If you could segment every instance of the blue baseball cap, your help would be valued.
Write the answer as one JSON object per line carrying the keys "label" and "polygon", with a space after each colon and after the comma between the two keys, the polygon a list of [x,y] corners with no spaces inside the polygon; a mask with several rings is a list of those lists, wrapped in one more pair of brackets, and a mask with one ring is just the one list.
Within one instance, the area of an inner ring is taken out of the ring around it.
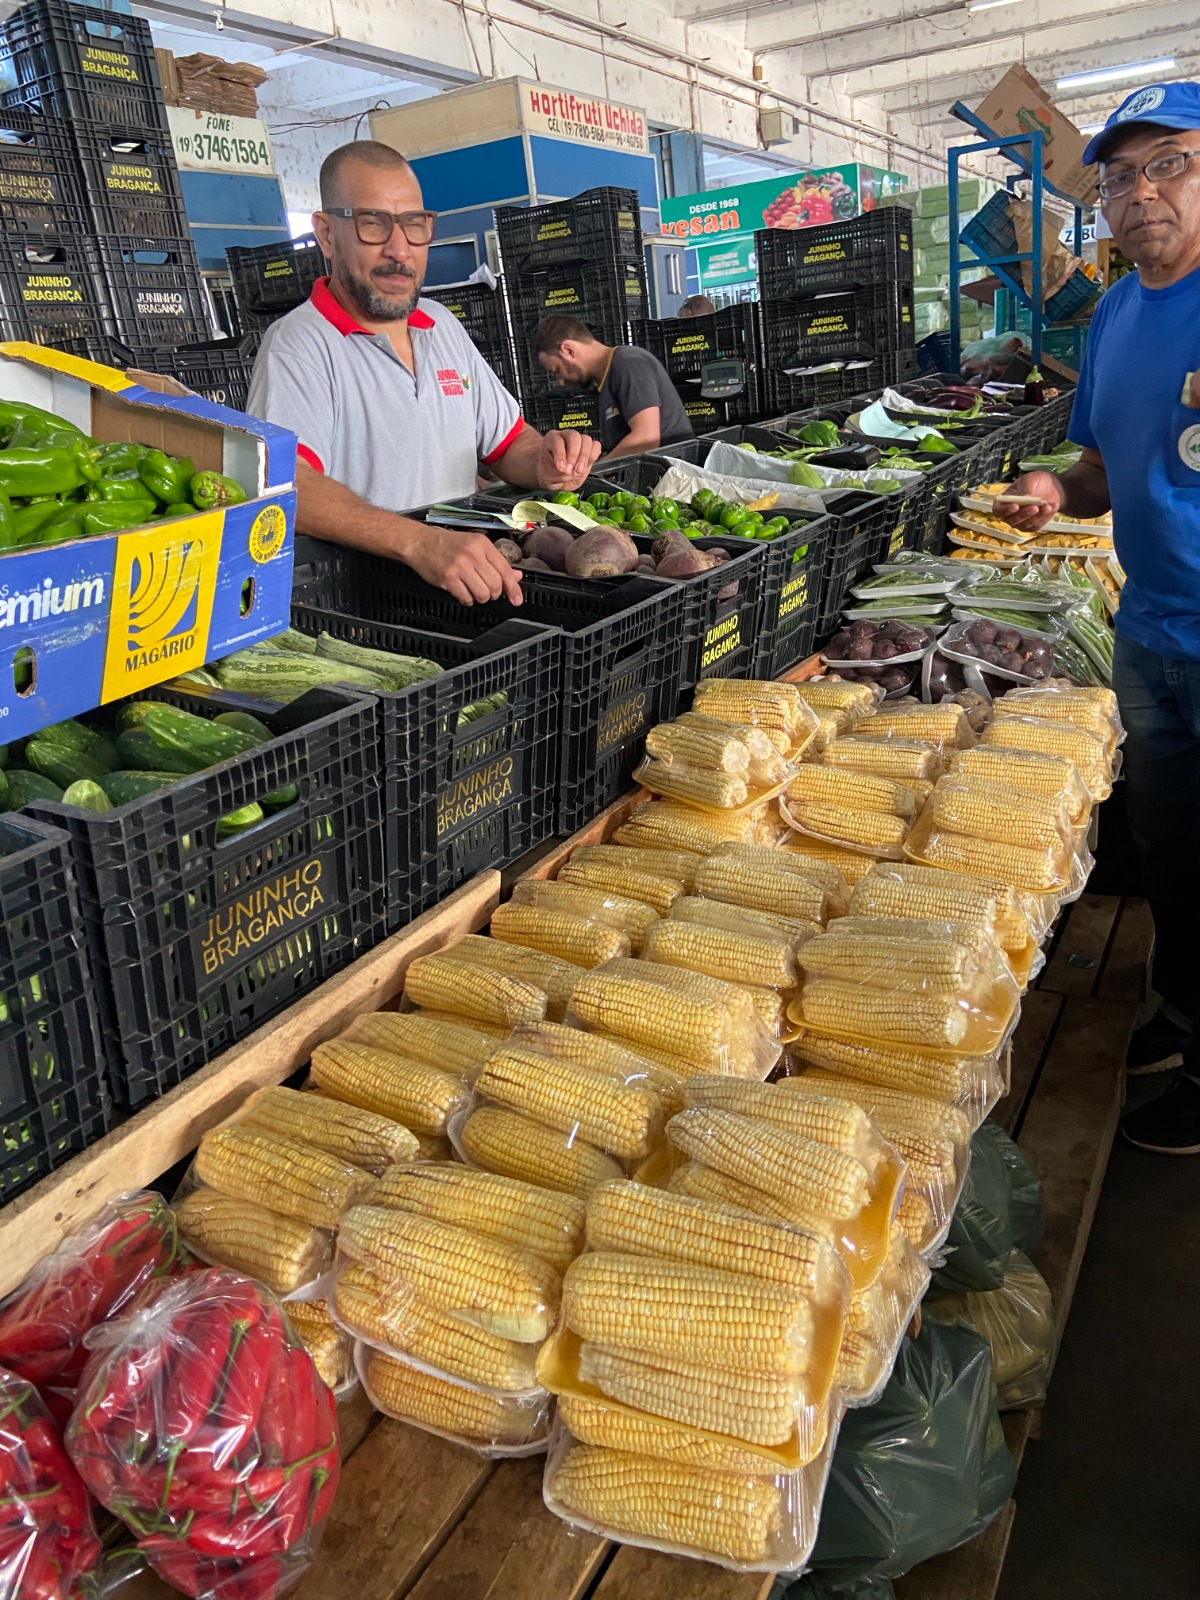
{"label": "blue baseball cap", "polygon": [[1200,129],[1200,84],[1192,81],[1171,84],[1146,86],[1131,93],[1108,119],[1103,129],[1090,140],[1084,152],[1083,163],[1088,165],[1107,159],[1107,151],[1114,132],[1128,125],[1143,123],[1179,130]]}

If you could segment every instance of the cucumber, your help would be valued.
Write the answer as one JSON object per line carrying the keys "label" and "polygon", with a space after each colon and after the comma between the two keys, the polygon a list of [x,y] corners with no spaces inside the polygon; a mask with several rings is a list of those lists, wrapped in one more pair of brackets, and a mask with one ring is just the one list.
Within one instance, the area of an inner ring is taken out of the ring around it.
{"label": "cucumber", "polygon": [[100,779],[100,786],[114,806],[120,806],[172,786],[180,777],[178,773],[133,771],[114,771]]}
{"label": "cucumber", "polygon": [[277,737],[265,723],[247,712],[241,711],[220,712],[213,720],[218,724],[234,728],[261,743],[269,741]]}
{"label": "cucumber", "polygon": [[17,810],[35,801],[62,801],[63,787],[41,773],[22,769],[10,769],[7,774],[8,788],[8,805],[11,810]]}
{"label": "cucumber", "polygon": [[81,753],[102,765],[111,767],[114,763],[111,759],[114,753],[113,741],[105,734],[74,719],[67,719],[39,731],[35,738],[40,743]]}
{"label": "cucumber", "polygon": [[192,763],[192,771],[197,772],[232,758],[244,755],[261,741],[236,729],[199,716],[163,705],[154,705],[144,718],[144,729],[164,751],[176,758],[188,758]]}
{"label": "cucumber", "polygon": [[287,654],[283,652],[266,653],[250,650],[227,658],[217,666],[222,687],[281,704],[289,703],[313,688],[337,685],[384,690],[391,688],[391,678],[386,680],[378,673],[324,658]]}
{"label": "cucumber", "polygon": [[196,686],[207,688],[219,688],[219,681],[215,675],[206,668],[199,668],[183,674],[171,681],[173,685]]}
{"label": "cucumber", "polygon": [[438,663],[427,658],[414,657],[359,645],[322,633],[317,641],[317,654],[330,660],[357,667],[376,673],[385,680],[391,689],[397,691],[423,680],[440,675],[443,670]]}
{"label": "cucumber", "polygon": [[196,769],[194,762],[190,757],[179,756],[167,751],[143,726],[126,729],[118,737],[116,748],[118,757],[113,766],[122,770],[171,771],[181,775],[193,773]]}
{"label": "cucumber", "polygon": [[119,707],[116,713],[115,722],[118,733],[134,727],[141,727],[149,711],[160,703],[152,701],[131,701]]}
{"label": "cucumber", "polygon": [[31,768],[64,789],[79,779],[99,780],[109,768],[80,751],[45,743],[39,736],[26,744],[25,757]]}
{"label": "cucumber", "polygon": [[4,811],[9,809],[8,800],[8,784],[6,772],[0,767],[0,812]]}
{"label": "cucumber", "polygon": [[63,794],[63,804],[97,812],[104,812],[112,809],[112,804],[101,785],[86,778],[72,783]]}
{"label": "cucumber", "polygon": [[253,802],[220,818],[218,822],[217,839],[226,838],[263,820],[264,814],[260,805]]}

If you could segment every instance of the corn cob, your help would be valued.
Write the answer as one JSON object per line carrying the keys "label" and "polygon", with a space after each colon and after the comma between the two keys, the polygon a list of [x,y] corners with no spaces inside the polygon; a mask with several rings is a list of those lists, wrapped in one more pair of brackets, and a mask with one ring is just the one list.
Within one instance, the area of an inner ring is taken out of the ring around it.
{"label": "corn cob", "polygon": [[289,1295],[321,1274],[331,1246],[328,1233],[258,1205],[201,1186],[174,1207],[181,1238],[199,1254],[262,1281],[279,1294]]}
{"label": "corn cob", "polygon": [[727,1005],[713,999],[701,999],[666,992],[653,976],[615,976],[599,968],[576,991],[573,1010],[584,1024],[638,1045],[674,1047],[687,1057],[718,1065],[729,1056],[734,1026]]}
{"label": "corn cob", "polygon": [[794,820],[798,825],[835,842],[840,841],[879,851],[894,849],[902,843],[908,831],[908,820],[897,816],[857,811],[851,807],[818,801],[788,801],[789,809]]}
{"label": "corn cob", "polygon": [[796,919],[691,895],[680,898],[672,908],[668,921],[720,929],[734,933],[747,932],[757,936],[763,934],[784,940],[792,950],[821,930],[818,923]]}
{"label": "corn cob", "polygon": [[718,810],[735,810],[747,804],[751,791],[744,778],[731,773],[711,771],[702,767],[687,767],[647,758],[638,769],[635,779],[645,788],[695,806]]}
{"label": "corn cob", "polygon": [[243,1123],[318,1147],[368,1170],[378,1172],[395,1163],[414,1160],[418,1152],[417,1138],[404,1126],[378,1113],[317,1094],[305,1093],[283,1087],[270,1087],[257,1092],[246,1103]]}
{"label": "corn cob", "polygon": [[508,1028],[543,1019],[547,1011],[548,997],[544,990],[532,982],[516,978],[506,973],[486,969],[457,957],[444,954],[433,954],[415,959],[408,968],[405,980],[405,991],[409,1001],[418,1006],[447,1011]]}
{"label": "corn cob", "polygon": [[[952,921],[852,915],[848,914],[830,923],[821,936],[829,947],[836,941],[870,942],[880,940],[902,943],[907,946],[914,940],[931,940],[940,944],[949,941],[965,948],[978,964],[995,972],[1001,970],[994,937],[986,921],[978,918]],[[921,972],[938,970],[905,953],[901,959],[910,969]]]}
{"label": "corn cob", "polygon": [[616,1352],[584,1342],[579,1353],[579,1378],[611,1399],[645,1413],[754,1444],[772,1446],[788,1443],[795,1432],[800,1401],[794,1376],[742,1372],[697,1363],[669,1362],[634,1352]]}
{"label": "corn cob", "polygon": [[768,1194],[786,1197],[789,1204],[807,1207],[818,1215],[838,1220],[856,1217],[869,1199],[869,1176],[862,1163],[838,1150],[756,1119],[721,1110],[697,1108],[678,1113],[667,1126],[670,1143],[685,1155]]}
{"label": "corn cob", "polygon": [[424,1162],[431,1161],[447,1161],[453,1158],[453,1150],[448,1137],[422,1134],[416,1134],[419,1145],[419,1160]]}
{"label": "corn cob", "polygon": [[439,1166],[423,1164],[390,1170],[371,1191],[370,1204],[408,1211],[531,1251],[562,1272],[579,1251],[583,1241],[585,1213],[583,1203],[574,1197],[556,1193],[497,1174],[447,1163]]}
{"label": "corn cob", "polygon": [[982,892],[994,897],[996,904],[997,932],[1002,948],[1012,951],[1024,950],[1032,936],[1029,917],[1017,893],[1010,884],[974,874],[952,872],[945,869],[907,861],[874,865],[870,877],[898,881],[906,886],[933,887],[943,891],[950,889],[977,893]]}
{"label": "corn cob", "polygon": [[717,1205],[633,1183],[615,1183],[594,1190],[587,1204],[587,1241],[592,1250],[621,1252],[631,1256],[660,1257],[706,1269],[735,1273],[789,1286],[824,1304],[840,1295],[841,1272],[825,1244],[816,1236]]}
{"label": "corn cob", "polygon": [[847,712],[841,710],[823,711],[819,708],[813,708],[817,719],[817,725],[812,739],[805,752],[805,760],[812,761],[821,759],[824,753],[846,735],[854,724],[853,720]]}
{"label": "corn cob", "polygon": [[786,792],[789,802],[825,801],[855,810],[912,818],[919,807],[913,791],[890,779],[846,768],[806,764],[798,768],[788,784]]}
{"label": "corn cob", "polygon": [[665,914],[682,892],[682,884],[677,880],[660,877],[620,866],[597,863],[577,865],[569,860],[559,873],[558,882],[598,889],[630,899],[639,900],[653,908],[660,916]]}
{"label": "corn cob", "polygon": [[690,722],[684,719],[655,725],[646,733],[645,748],[648,755],[664,764],[706,769],[713,772],[740,776],[744,781],[750,766],[750,751],[729,726],[709,718],[693,717]]}
{"label": "corn cob", "polygon": [[212,1130],[202,1138],[196,1157],[196,1172],[201,1182],[235,1199],[249,1201],[317,1228],[336,1228],[344,1210],[368,1192],[373,1180],[368,1172],[316,1148],[248,1126],[232,1125]]}
{"label": "corn cob", "polygon": [[1071,840],[1071,827],[1065,801],[1054,797],[1034,795],[1020,789],[980,780],[948,778],[940,781],[934,792],[929,813],[935,828],[1000,842],[1051,850],[1067,848]]}
{"label": "corn cob", "polygon": [[[782,872],[822,885],[829,893],[831,904],[838,903],[849,893],[844,875],[837,865],[804,848],[781,848],[777,845],[762,845],[727,842],[712,852],[711,860],[735,861],[744,866],[763,868],[775,872]],[[788,834],[789,845],[795,836]]]}
{"label": "corn cob", "polygon": [[681,882],[687,892],[691,892],[698,863],[696,855],[691,851],[631,847],[618,844],[580,846],[572,854],[571,859],[578,865],[616,865]]}
{"label": "corn cob", "polygon": [[472,1079],[483,1061],[499,1040],[506,1036],[507,1028],[491,1028],[459,1018],[426,1011],[404,1013],[380,1011],[358,1018],[340,1038],[341,1042],[365,1045],[436,1067],[453,1075]]}
{"label": "corn cob", "polygon": [[371,1047],[334,1040],[315,1048],[311,1060],[312,1078],[324,1095],[349,1105],[364,1107],[422,1133],[443,1135],[450,1117],[467,1103],[468,1091],[463,1080],[437,1068]]}
{"label": "corn cob", "polygon": [[[635,1043],[618,1035],[598,1030],[592,1030],[584,1034],[585,1038],[632,1053],[639,1059],[666,1070],[680,1083],[700,1069],[694,1061],[657,1046],[639,1042]],[[664,1096],[664,1108],[668,1102]]]}
{"label": "corn cob", "polygon": [[834,678],[809,679],[796,685],[797,691],[807,704],[820,710],[842,710],[856,718],[873,713],[876,701],[870,684],[856,683]]}
{"label": "corn cob", "polygon": [[400,1282],[434,1306],[491,1333],[523,1343],[541,1342],[552,1329],[560,1293],[560,1276],[548,1263],[530,1252],[432,1218],[371,1205],[359,1205],[346,1212],[339,1234],[339,1249],[347,1258],[369,1268],[386,1283]]}
{"label": "corn cob", "polygon": [[558,1134],[512,1111],[483,1105],[470,1114],[459,1135],[464,1156],[476,1166],[544,1188],[584,1197],[597,1185],[624,1176],[618,1162],[580,1139],[569,1144]]}
{"label": "corn cob", "polygon": [[384,1345],[460,1380],[509,1393],[520,1393],[536,1388],[536,1344],[516,1342],[488,1332],[440,1310],[402,1284],[384,1282],[366,1267],[347,1265],[340,1269],[334,1287],[334,1306],[342,1323],[370,1343]]}
{"label": "corn cob", "polygon": [[813,1334],[812,1308],[804,1293],[780,1284],[676,1261],[592,1251],[573,1263],[563,1280],[563,1314],[566,1324],[581,1337],[614,1350],[632,1350],[667,1359],[717,1364],[737,1371],[805,1373],[810,1366]]}
{"label": "corn cob", "polygon": [[783,1036],[787,1023],[787,1005],[785,997],[776,990],[756,986],[747,988],[746,992],[750,998],[761,1022],[772,1039],[778,1039]]}
{"label": "corn cob", "polygon": [[1066,869],[1063,850],[1050,851],[934,830],[919,848],[924,863],[964,872],[999,878],[1012,886],[1045,892],[1062,886]]}
{"label": "corn cob", "polygon": [[854,770],[887,778],[900,783],[936,780],[943,767],[938,743],[926,739],[895,737],[884,741],[852,735],[835,741],[824,751],[823,764],[827,767]]}
{"label": "corn cob", "polygon": [[[744,774],[752,785],[762,787],[781,782],[788,776],[792,765],[785,757],[771,737],[765,731],[748,724],[719,721],[694,712],[685,712],[671,726],[677,729],[690,730],[711,737],[719,735],[736,739],[745,747],[749,758]],[[650,754],[659,755],[659,750],[652,750]],[[650,750],[649,738],[646,749]]]}
{"label": "corn cob", "polygon": [[846,1397],[857,1399],[871,1394],[882,1375],[883,1354],[868,1331],[848,1328],[844,1330],[834,1382]]}
{"label": "corn cob", "polygon": [[915,1131],[911,1128],[893,1120],[885,1109],[879,1108],[873,1119],[880,1130],[899,1152],[906,1164],[909,1182],[926,1192],[933,1191],[940,1199],[951,1194],[956,1184],[956,1166],[954,1146],[950,1140]]}
{"label": "corn cob", "polygon": [[584,969],[554,955],[530,949],[521,949],[498,940],[478,935],[467,935],[456,942],[447,953],[459,960],[533,984],[544,991],[553,1006],[566,1006]]}
{"label": "corn cob", "polygon": [[532,1120],[568,1136],[568,1143],[580,1138],[625,1160],[646,1158],[660,1141],[663,1123],[662,1103],[652,1089],[640,1084],[626,1085],[607,1075],[510,1044],[497,1049],[477,1079],[477,1091],[493,1103],[524,1114]]}
{"label": "corn cob", "polygon": [[[807,865],[816,864],[836,868],[846,884],[853,885],[875,865],[874,859],[867,855],[830,842],[807,836],[802,837],[790,831],[780,847],[780,854],[785,858],[798,857]],[[836,913],[831,903],[831,915]]]}
{"label": "corn cob", "polygon": [[490,931],[493,939],[550,954],[558,953],[579,967],[590,968],[610,959],[631,954],[630,937],[617,928],[560,910],[508,902],[497,907],[491,919]]}
{"label": "corn cob", "polygon": [[952,752],[948,764],[949,772],[963,777],[1001,783],[1030,793],[1066,796],[1073,820],[1088,811],[1090,801],[1073,764],[1067,758],[1037,751],[1009,749],[1001,745],[981,745],[969,750]]}
{"label": "corn cob", "polygon": [[941,744],[967,747],[975,742],[964,707],[955,701],[936,704],[883,708],[864,720],[857,729],[858,734],[871,737],[898,736],[930,740]]}
{"label": "corn cob", "polygon": [[926,1196],[917,1188],[906,1186],[896,1212],[896,1221],[912,1244],[918,1250],[926,1248],[938,1229],[931,1205]]}
{"label": "corn cob", "polygon": [[792,1049],[798,1058],[817,1070],[805,1072],[800,1080],[784,1079],[781,1086],[812,1081],[818,1092],[846,1096],[865,1095],[869,1087],[876,1090],[892,1089],[947,1104],[969,1097],[987,1062],[975,1058],[938,1056],[876,1042],[866,1043],[808,1032]]}
{"label": "corn cob", "polygon": [[[715,1002],[725,1009],[735,1026],[734,1056],[750,1058],[754,1055],[753,1040],[758,1032],[755,1026],[756,1016],[771,1023],[782,1018],[783,1010],[779,996],[770,991],[692,971],[645,960],[637,961],[621,958],[608,963],[599,971],[606,978],[646,982],[690,999]],[[744,1036],[743,1030],[749,1030],[749,1037]]]}
{"label": "corn cob", "polygon": [[1074,764],[1093,802],[1101,802],[1111,791],[1111,767],[1104,744],[1088,731],[1060,721],[1026,716],[1002,715],[995,718],[980,738],[984,745],[1038,751],[1063,756]]}
{"label": "corn cob", "polygon": [[692,709],[697,713],[721,721],[745,723],[768,732],[777,732],[787,736],[793,748],[802,747],[812,732],[815,720],[797,685],[761,680],[738,680],[706,678],[696,685]]}
{"label": "corn cob", "polygon": [[[987,949],[988,935],[985,926],[900,921],[899,927],[913,929],[907,938],[884,930],[827,932],[805,945],[798,958],[807,978],[829,978],[891,993],[910,989],[922,994],[956,996],[968,988],[978,975],[980,940]],[[863,919],[873,925],[877,919]],[[840,930],[840,922],[830,926]]]}
{"label": "corn cob", "polygon": [[722,842],[730,840],[755,841],[760,823],[752,811],[736,813],[703,813],[667,800],[658,800],[638,808],[629,821],[615,832],[614,841],[621,846],[691,852],[698,855],[706,855]]}
{"label": "corn cob", "polygon": [[739,855],[714,855],[703,862],[696,876],[696,891],[701,897],[810,922],[824,922],[828,908],[828,890],[820,881],[791,870],[781,861],[770,866]]}
{"label": "corn cob", "polygon": [[1105,743],[1114,736],[1113,716],[1104,704],[1092,699],[1074,695],[1069,692],[1039,690],[1032,692],[1017,687],[997,704],[997,713],[1001,718],[1013,715],[1026,715],[1070,723],[1089,732]]}
{"label": "corn cob", "polygon": [[[522,905],[539,910],[556,911],[585,918],[610,926],[628,936],[631,954],[639,954],[648,928],[659,919],[659,912],[643,901],[575,883],[552,881],[527,880],[519,884],[514,896]],[[630,855],[648,856],[656,852],[629,851]]]}
{"label": "corn cob", "polygon": [[768,1457],[653,1417],[580,1396],[562,1393],[557,1402],[557,1415],[574,1439],[586,1444],[631,1451],[641,1456],[716,1471],[734,1472],[749,1476],[770,1477],[778,1468]]}
{"label": "corn cob", "polygon": [[536,1051],[555,1060],[570,1063],[627,1083],[649,1088],[659,1096],[665,1117],[671,1115],[683,1104],[683,1080],[678,1071],[646,1056],[635,1053],[613,1041],[596,1034],[557,1024],[546,1023],[516,1031],[511,1042],[515,1045]]}
{"label": "corn cob", "polygon": [[849,908],[849,916],[935,922],[975,922],[995,934],[997,908],[996,899],[982,887],[975,890],[948,885],[917,885],[888,875],[873,872],[854,887]]}
{"label": "corn cob", "polygon": [[545,1422],[545,1401],[542,1395],[519,1399],[493,1396],[416,1369],[376,1351],[367,1358],[365,1377],[368,1393],[374,1405],[388,1415],[476,1445],[516,1447],[528,1442],[540,1434]]}
{"label": "corn cob", "polygon": [[546,1487],[550,1505],[566,1516],[622,1538],[639,1538],[741,1564],[766,1560],[783,1519],[782,1491],[775,1480],[647,1457],[620,1450],[576,1444],[555,1468]]}
{"label": "corn cob", "polygon": [[961,1044],[969,1029],[968,1009],[953,996],[901,989],[894,992],[870,988],[860,982],[848,982],[826,978],[810,978],[802,991],[802,1013],[805,1024],[837,1034],[851,1033],[875,1039],[922,1046],[929,1049],[951,1049]]}
{"label": "corn cob", "polygon": [[716,977],[723,976],[739,983],[782,989],[794,989],[798,980],[794,953],[787,941],[764,930],[760,933],[748,926],[743,933],[700,923],[681,922],[663,919],[649,934],[644,954],[647,960],[665,965],[676,965]]}
{"label": "corn cob", "polygon": [[829,1219],[799,1201],[767,1193],[697,1161],[689,1161],[671,1173],[667,1192],[744,1212],[806,1232],[830,1245],[835,1243],[833,1227]]}
{"label": "corn cob", "polygon": [[869,1118],[853,1095],[829,1088],[823,1097],[782,1093],[780,1086],[708,1075],[697,1075],[685,1084],[685,1107],[726,1111],[758,1119],[812,1141],[830,1146],[857,1160],[871,1173],[878,1166],[881,1152]]}
{"label": "corn cob", "polygon": [[333,1321],[325,1305],[318,1302],[291,1301],[287,1307],[288,1319],[312,1358],[318,1374],[328,1388],[336,1388],[347,1381],[353,1373],[351,1342]]}
{"label": "corn cob", "polygon": [[[862,1107],[886,1138],[897,1145],[903,1135],[913,1135],[936,1141],[940,1148],[936,1151],[913,1146],[912,1164],[948,1166],[948,1182],[953,1180],[954,1144],[966,1145],[972,1129],[965,1115],[955,1107],[926,1096],[899,1090],[841,1080],[840,1089],[845,1098]],[[782,1082],[779,1087],[801,1099],[811,1094],[821,1096],[835,1092],[836,1076],[817,1070]]]}

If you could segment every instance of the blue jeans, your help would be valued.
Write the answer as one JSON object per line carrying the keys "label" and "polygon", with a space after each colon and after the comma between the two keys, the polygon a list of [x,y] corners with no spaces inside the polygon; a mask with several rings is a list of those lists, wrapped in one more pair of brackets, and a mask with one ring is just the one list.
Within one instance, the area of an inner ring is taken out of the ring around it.
{"label": "blue jeans", "polygon": [[1197,963],[1200,953],[1197,931],[1200,908],[1200,661],[1167,659],[1117,636],[1112,678],[1127,736],[1123,749],[1128,815],[1155,924],[1154,987],[1172,1009],[1190,1019],[1196,1015]]}

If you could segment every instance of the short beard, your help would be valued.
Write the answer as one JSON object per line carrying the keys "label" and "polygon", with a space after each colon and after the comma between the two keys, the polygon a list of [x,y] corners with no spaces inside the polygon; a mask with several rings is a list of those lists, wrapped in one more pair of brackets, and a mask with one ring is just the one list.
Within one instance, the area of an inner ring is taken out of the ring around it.
{"label": "short beard", "polygon": [[[422,286],[421,282],[413,275],[411,293],[402,300],[383,295],[376,290],[369,279],[358,279],[343,269],[340,279],[347,292],[365,316],[378,321],[405,320],[417,306]],[[399,273],[392,273],[387,276],[404,276]]]}

